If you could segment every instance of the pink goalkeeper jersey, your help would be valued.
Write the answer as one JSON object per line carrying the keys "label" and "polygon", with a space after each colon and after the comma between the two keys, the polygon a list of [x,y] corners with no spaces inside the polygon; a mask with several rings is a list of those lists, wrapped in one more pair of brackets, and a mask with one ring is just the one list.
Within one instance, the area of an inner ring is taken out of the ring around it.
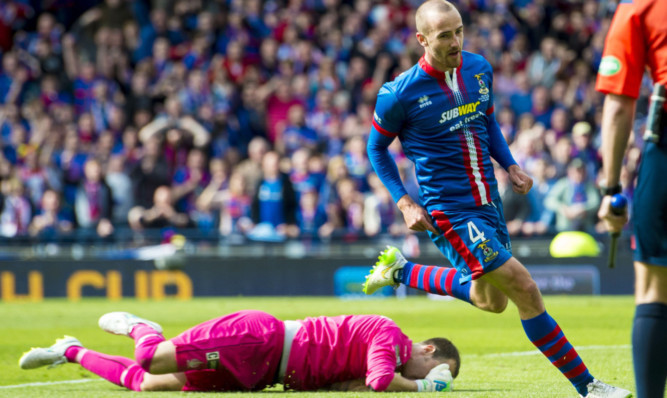
{"label": "pink goalkeeper jersey", "polygon": [[345,316],[309,318],[300,321],[303,326],[294,337],[284,380],[285,389],[312,390],[325,387],[335,382],[365,378],[367,385],[377,391],[384,391],[393,379],[396,369],[407,361],[411,354],[412,342],[391,319],[376,315],[347,315]]}

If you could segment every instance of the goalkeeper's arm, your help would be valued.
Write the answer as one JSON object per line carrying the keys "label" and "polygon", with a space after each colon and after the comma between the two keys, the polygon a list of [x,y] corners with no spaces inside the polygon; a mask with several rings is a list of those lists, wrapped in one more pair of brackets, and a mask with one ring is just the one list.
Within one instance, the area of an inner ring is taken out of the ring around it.
{"label": "goalkeeper's arm", "polygon": [[[366,379],[353,379],[355,380],[350,380],[334,383],[323,389],[333,391],[374,391],[371,387],[366,385]],[[405,378],[399,373],[395,373],[393,379],[384,391],[418,391],[418,387],[415,380]]]}
{"label": "goalkeeper's arm", "polygon": [[[421,392],[448,391],[452,391],[452,375],[447,364],[435,366],[424,379],[416,380],[408,379],[404,377],[399,373],[395,373],[393,378],[385,391],[417,391]],[[334,383],[322,389],[334,391],[368,391],[372,389],[366,385],[365,379],[355,379]]]}
{"label": "goalkeeper's arm", "polygon": [[[334,391],[374,391],[371,387],[367,386],[365,379],[356,379],[334,383],[326,387],[325,390]],[[417,381],[405,378],[399,373],[395,373],[393,378],[388,387],[383,391],[419,391]]]}
{"label": "goalkeeper's arm", "polygon": [[[442,364],[433,368],[424,379],[414,380],[403,377],[400,373],[395,373],[392,380],[385,391],[413,391],[424,392],[447,391],[451,391],[453,378],[449,369],[449,364]],[[365,379],[355,379],[346,381],[334,383],[324,389],[334,391],[367,391],[372,389],[365,384]]]}
{"label": "goalkeeper's arm", "polygon": [[415,380],[407,379],[397,372],[386,390],[387,391],[413,391],[424,392],[447,391],[452,391],[452,384],[453,378],[448,364],[440,364],[432,369],[424,379]]}

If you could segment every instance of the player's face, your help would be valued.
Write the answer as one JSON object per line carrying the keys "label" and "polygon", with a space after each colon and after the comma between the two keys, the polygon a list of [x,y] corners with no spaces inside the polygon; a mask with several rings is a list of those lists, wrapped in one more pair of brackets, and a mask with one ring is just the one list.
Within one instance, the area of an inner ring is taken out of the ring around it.
{"label": "player's face", "polygon": [[411,379],[423,379],[433,368],[441,363],[440,361],[433,358],[433,350],[428,348],[433,346],[418,346],[413,348],[412,354],[409,360],[405,364],[401,373],[403,377]]}
{"label": "player's face", "polygon": [[463,31],[463,25],[461,17],[458,11],[454,9],[447,12],[437,12],[428,16],[426,32],[418,32],[417,37],[421,45],[425,48],[426,56],[426,60],[434,67],[439,70],[446,71],[458,67],[461,62],[461,52],[464,38]]}

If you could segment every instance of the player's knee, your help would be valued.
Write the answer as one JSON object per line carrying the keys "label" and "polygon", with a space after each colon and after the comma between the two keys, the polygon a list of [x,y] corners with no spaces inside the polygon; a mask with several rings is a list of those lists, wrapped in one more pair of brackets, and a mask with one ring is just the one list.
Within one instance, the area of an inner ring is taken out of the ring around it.
{"label": "player's knee", "polygon": [[527,271],[515,273],[509,282],[506,287],[515,294],[523,296],[531,296],[537,294],[539,295],[539,289],[536,283]]}
{"label": "player's knee", "polygon": [[532,301],[532,298],[541,296],[540,295],[539,289],[535,281],[531,278],[524,278],[526,279],[516,281],[511,287],[513,291],[512,297],[515,297],[519,299],[523,302],[527,302]]}
{"label": "player's knee", "polygon": [[531,295],[539,295],[539,288],[536,282],[531,278],[524,280],[521,284],[521,290],[527,294]]}

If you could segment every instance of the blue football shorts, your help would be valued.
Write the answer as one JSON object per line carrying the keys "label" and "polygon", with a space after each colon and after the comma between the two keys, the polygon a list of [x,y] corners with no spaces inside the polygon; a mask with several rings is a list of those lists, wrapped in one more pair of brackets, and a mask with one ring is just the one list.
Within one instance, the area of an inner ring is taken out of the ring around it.
{"label": "blue football shorts", "polygon": [[638,180],[633,199],[633,225],[636,245],[634,257],[635,261],[662,266],[667,266],[667,185],[664,180],[667,173],[667,137],[663,137],[661,146],[648,142],[643,153],[639,171]]}
{"label": "blue football shorts", "polygon": [[483,275],[499,267],[512,257],[510,238],[507,229],[500,199],[497,199],[490,204],[470,209],[464,209],[454,212],[446,212],[438,210],[430,211],[433,221],[439,234],[429,233],[430,238],[458,271],[461,275],[459,282],[462,284],[479,278]]}

